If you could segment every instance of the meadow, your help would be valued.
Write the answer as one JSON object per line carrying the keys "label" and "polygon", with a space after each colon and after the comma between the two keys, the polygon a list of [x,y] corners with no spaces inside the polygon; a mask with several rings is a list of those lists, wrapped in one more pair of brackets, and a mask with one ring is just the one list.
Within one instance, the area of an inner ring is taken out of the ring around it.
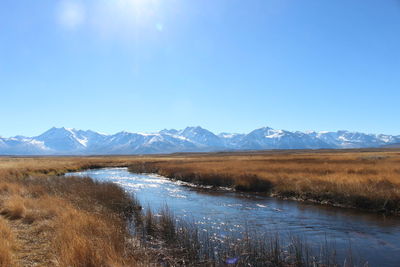
{"label": "meadow", "polygon": [[[99,166],[93,164],[100,164],[105,167],[109,162],[102,160],[52,158],[0,158],[0,237],[0,266],[137,266],[138,259],[142,262],[146,262],[146,254],[141,252],[137,249],[133,249],[126,221],[137,208],[135,201],[118,186],[111,184],[98,184],[87,178],[68,178],[56,176],[70,170],[85,169]],[[136,255],[140,252],[140,258]]]}
{"label": "meadow", "polygon": [[[398,215],[400,208],[400,150],[382,150],[241,152],[233,153],[183,154],[141,156],[76,157],[0,157],[0,266],[143,266],[158,265],[161,259],[165,265],[187,265],[189,261],[212,261],[211,253],[201,245],[207,243],[207,237],[198,235],[197,229],[190,225],[176,225],[173,217],[168,211],[157,217],[149,211],[143,211],[137,201],[116,185],[107,183],[98,183],[88,178],[64,177],[63,173],[93,168],[129,166],[131,172],[150,172],[189,182],[217,186],[228,186],[243,191],[253,192],[304,201],[311,201],[329,205],[336,205]],[[270,266],[299,266],[316,263],[304,258],[308,253],[301,242],[293,241],[293,256],[289,263],[280,258],[283,252],[279,249],[279,242],[272,237],[261,242],[257,239],[247,242],[240,242],[245,248],[232,243],[231,247],[237,251],[253,251],[254,262],[271,258]],[[130,228],[132,219],[139,235],[133,235]],[[182,250],[193,251],[182,256]],[[226,255],[232,252],[225,250]]]}
{"label": "meadow", "polygon": [[282,198],[313,202],[322,204],[367,210],[375,212],[382,212],[399,215],[400,209],[400,152],[396,150],[322,150],[314,151],[300,150],[298,151],[286,151],[239,153],[196,154],[177,156],[173,158],[162,158],[146,159],[137,162],[129,168],[131,172],[149,172],[188,182],[205,185],[232,187],[240,191],[263,193]]}

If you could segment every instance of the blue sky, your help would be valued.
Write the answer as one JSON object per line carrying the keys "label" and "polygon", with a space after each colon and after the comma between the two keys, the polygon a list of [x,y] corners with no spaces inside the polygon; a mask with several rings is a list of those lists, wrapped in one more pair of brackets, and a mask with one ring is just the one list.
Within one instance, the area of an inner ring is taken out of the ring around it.
{"label": "blue sky", "polygon": [[400,110],[400,0],[338,0],[332,1],[310,0],[136,0],[57,1],[53,0],[30,1],[3,0],[0,5],[0,136],[36,135],[53,126],[64,126],[113,133],[121,130],[136,131],[154,131],[166,128],[182,128],[189,125],[199,125],[216,132],[224,131],[245,132],[263,126],[291,130],[333,130],[344,129],[376,133],[400,134],[399,114]]}

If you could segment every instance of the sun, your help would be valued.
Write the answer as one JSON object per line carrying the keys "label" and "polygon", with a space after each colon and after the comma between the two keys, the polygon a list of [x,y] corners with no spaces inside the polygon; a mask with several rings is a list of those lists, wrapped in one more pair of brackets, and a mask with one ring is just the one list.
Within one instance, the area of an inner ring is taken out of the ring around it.
{"label": "sun", "polygon": [[117,0],[117,5],[119,9],[125,13],[131,14],[132,15],[139,19],[148,19],[155,16],[159,12],[160,8],[160,0]]}
{"label": "sun", "polygon": [[[112,38],[119,36],[125,39],[139,38],[156,33],[165,32],[165,21],[168,16],[166,9],[168,0],[97,0],[94,2],[85,3],[78,0],[62,0],[57,16],[60,23],[63,27],[69,30],[76,30],[80,28],[87,27],[94,30],[103,38]],[[171,2],[168,2],[169,7]]]}

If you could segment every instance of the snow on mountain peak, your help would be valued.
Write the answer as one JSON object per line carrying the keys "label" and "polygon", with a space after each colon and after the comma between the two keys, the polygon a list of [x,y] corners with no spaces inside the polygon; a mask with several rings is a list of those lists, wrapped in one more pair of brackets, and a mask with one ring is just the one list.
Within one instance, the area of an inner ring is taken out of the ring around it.
{"label": "snow on mountain peak", "polygon": [[324,148],[349,148],[378,147],[391,144],[400,143],[400,136],[396,136],[380,134],[367,134],[342,130],[337,132],[321,131],[294,132],[264,127],[254,130],[247,134],[221,133],[217,135],[197,125],[196,127],[187,127],[183,130],[167,129],[154,133],[135,133],[124,131],[112,135],[102,134],[89,130],[78,130],[74,128],[54,127],[40,135],[35,137],[16,136],[11,138],[0,138],[0,154],[32,155],[67,154],[106,154],[165,153],[191,151],[204,151],[254,149],[298,149],[309,148],[313,149]]}

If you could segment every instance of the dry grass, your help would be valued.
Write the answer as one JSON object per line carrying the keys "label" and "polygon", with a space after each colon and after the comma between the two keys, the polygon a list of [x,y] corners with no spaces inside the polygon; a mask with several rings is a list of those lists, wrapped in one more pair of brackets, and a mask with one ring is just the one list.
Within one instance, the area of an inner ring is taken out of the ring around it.
{"label": "dry grass", "polygon": [[[136,214],[139,220],[136,226],[136,234],[146,248],[155,249],[159,254],[160,266],[247,266],[286,267],[309,267],[368,266],[362,261],[354,260],[354,256],[350,251],[347,255],[337,256],[335,244],[327,241],[314,248],[302,238],[294,236],[283,237],[276,233],[261,233],[247,229],[244,233],[222,232],[211,228],[200,228],[192,221],[177,219],[167,206],[159,210],[157,214],[152,213],[150,209],[145,212]],[[338,262],[347,262],[342,265]]]}
{"label": "dry grass", "polygon": [[135,211],[138,204],[116,185],[95,183],[91,179],[56,177],[66,172],[103,167],[131,166],[131,171],[144,172],[155,172],[165,176],[192,182],[221,186],[231,186],[239,190],[268,192],[279,196],[375,210],[382,210],[398,214],[400,209],[400,152],[395,150],[374,151],[333,151],[313,152],[307,151],[287,152],[194,154],[136,157],[50,157],[22,158],[0,157],[0,256],[0,266],[30,266],[34,265],[51,266],[131,266],[144,265],[150,261],[151,254],[141,248],[136,247],[137,242],[131,240],[126,221]]}
{"label": "dry grass", "polygon": [[13,257],[13,251],[15,248],[15,244],[14,237],[10,228],[8,225],[7,221],[2,218],[0,218],[0,266],[11,266],[15,264]]}
{"label": "dry grass", "polygon": [[[0,233],[2,237],[8,232],[10,237],[14,231],[16,238],[1,238],[0,245],[0,266],[12,266],[16,265],[27,266],[37,265],[50,266],[137,266],[149,260],[145,256],[141,256],[139,261],[140,249],[134,249],[128,229],[126,218],[131,217],[136,208],[136,202],[119,187],[115,185],[97,183],[88,178],[60,177],[50,175],[61,174],[67,171],[94,167],[105,166],[109,166],[109,159],[100,159],[96,162],[90,159],[64,158],[51,158],[17,159],[0,158]],[[112,164],[119,166],[121,161],[117,161]]]}
{"label": "dry grass", "polygon": [[249,191],[266,192],[281,197],[312,201],[326,204],[360,208],[376,211],[383,211],[396,214],[400,214],[400,153],[396,151],[353,151],[338,151],[312,152],[308,151],[269,153],[247,153],[208,154],[192,155],[179,158],[156,158],[139,161],[130,167],[131,172],[155,172],[164,176],[194,183],[218,186],[230,186],[242,191]]}
{"label": "dry grass", "polygon": [[[28,188],[26,195],[10,195],[3,201],[1,214],[5,220],[12,222],[19,227],[30,227],[29,235],[34,235],[25,238],[34,239],[32,242],[40,241],[48,246],[47,250],[43,247],[38,251],[32,249],[32,253],[40,252],[44,259],[33,258],[39,261],[30,263],[45,263],[60,266],[136,266],[134,252],[129,248],[130,244],[127,242],[129,234],[126,228],[125,211],[108,205],[108,201],[126,203],[127,198],[124,193],[119,199],[109,195],[102,196],[108,200],[104,203],[92,196],[78,193],[69,195],[64,192],[60,193],[57,183],[61,178],[50,178],[53,189],[37,196],[37,183],[34,187],[36,193],[32,195]],[[116,186],[108,185],[113,191]],[[69,179],[70,184],[74,183],[74,179]],[[79,204],[88,201],[84,206]],[[92,187],[96,187],[96,183],[92,183]],[[2,244],[1,249],[7,248]],[[44,188],[51,186],[44,184]],[[133,208],[124,207],[128,210]],[[133,201],[128,204],[132,206]],[[0,232],[4,232],[1,227]],[[0,253],[6,255],[8,253]]]}
{"label": "dry grass", "polygon": [[26,209],[24,203],[24,199],[17,195],[12,195],[11,197],[6,200],[3,204],[3,208],[0,213],[2,215],[11,220],[13,220],[20,219],[24,217],[26,213]]}
{"label": "dry grass", "polygon": [[99,216],[85,212],[82,212],[67,206],[55,221],[55,232],[56,236],[54,242],[57,254],[57,262],[62,266],[127,266],[128,264],[126,255],[124,255],[125,245],[125,234],[118,226],[119,222],[114,223]]}

